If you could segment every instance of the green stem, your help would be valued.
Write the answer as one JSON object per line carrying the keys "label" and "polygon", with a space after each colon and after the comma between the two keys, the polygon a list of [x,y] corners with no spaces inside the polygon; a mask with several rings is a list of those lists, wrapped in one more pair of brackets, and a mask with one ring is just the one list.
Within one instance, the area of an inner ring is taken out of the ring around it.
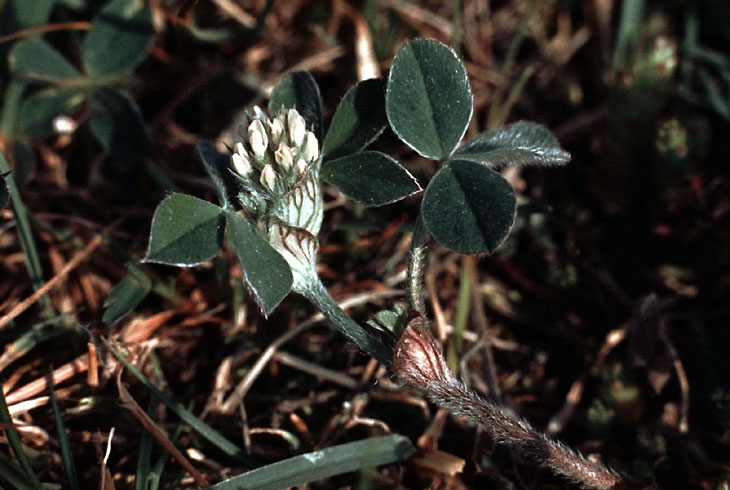
{"label": "green stem", "polygon": [[474,272],[476,265],[476,257],[468,255],[462,258],[458,299],[453,328],[453,336],[452,340],[449,344],[449,349],[447,355],[447,361],[450,367],[455,371],[458,366],[458,359],[462,351],[462,342],[468,319],[471,308],[471,301]]}
{"label": "green stem", "polygon": [[301,286],[296,291],[304,296],[315,305],[332,324],[336,328],[357,345],[361,350],[387,366],[392,363],[392,351],[357,323],[342,310],[323,285],[316,273],[311,273],[307,281],[303,281]]}
{"label": "green stem", "polygon": [[[43,273],[40,259],[33,235],[27,210],[22,200],[15,180],[4,154],[0,150],[0,174],[6,175],[5,180],[7,187],[12,211],[17,225],[19,238],[22,250],[26,258],[26,266],[33,288],[36,290],[42,286],[44,282]],[[6,91],[2,114],[0,118],[0,133],[10,142],[19,102],[25,86],[17,80],[9,83]],[[45,315],[49,317],[53,314],[48,297],[44,295],[39,301]]]}
{"label": "green stem", "polygon": [[535,68],[531,66],[527,66],[523,71],[517,81],[513,85],[504,102],[502,105],[498,114],[495,118],[494,125],[489,129],[498,127],[503,125],[507,119],[528,81],[535,74]]}
{"label": "green stem", "polygon": [[[505,82],[510,78],[516,62],[517,55],[527,33],[529,22],[536,9],[537,4],[537,0],[531,0],[526,13],[522,19],[514,38],[507,52],[504,63],[501,70],[502,78]],[[505,121],[499,121],[499,117],[507,117],[503,108],[502,100],[510,84],[506,82],[498,86],[492,99],[488,117],[487,128],[492,129],[501,126]]]}

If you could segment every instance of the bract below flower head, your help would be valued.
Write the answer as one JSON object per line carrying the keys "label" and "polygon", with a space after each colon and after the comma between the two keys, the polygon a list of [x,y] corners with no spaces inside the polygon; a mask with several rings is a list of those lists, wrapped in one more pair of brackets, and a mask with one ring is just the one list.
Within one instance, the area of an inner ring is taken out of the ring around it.
{"label": "bract below flower head", "polygon": [[323,217],[323,204],[319,174],[321,162],[319,144],[315,135],[306,128],[306,120],[294,109],[285,109],[271,119],[257,106],[242,126],[234,145],[232,160],[232,170],[237,177],[240,185],[239,200],[247,217],[256,224],[259,231],[285,258],[294,272],[296,285],[297,270],[307,269],[306,273],[313,271],[318,247],[317,237]]}

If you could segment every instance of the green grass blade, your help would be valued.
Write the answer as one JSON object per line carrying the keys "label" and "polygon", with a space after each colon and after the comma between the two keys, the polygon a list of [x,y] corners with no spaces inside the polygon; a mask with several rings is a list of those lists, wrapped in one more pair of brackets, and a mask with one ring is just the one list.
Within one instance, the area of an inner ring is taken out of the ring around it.
{"label": "green grass blade", "polygon": [[471,302],[474,272],[476,261],[473,256],[463,256],[461,265],[460,282],[457,306],[455,315],[453,336],[449,344],[447,357],[447,361],[450,367],[456,372],[458,365],[458,361],[462,353],[463,337],[468,322],[469,314],[471,310]]}
{"label": "green grass blade", "polygon": [[[153,438],[149,431],[144,430],[142,434],[139,449],[134,487],[135,490],[148,490],[149,478],[151,463],[151,456],[153,444]],[[147,409],[147,414],[152,418],[159,402],[154,398],[152,398]]]}
{"label": "green grass blade", "polygon": [[646,0],[626,0],[621,6],[621,11],[614,52],[613,67],[614,72],[617,72],[624,68],[629,61],[633,53],[635,46],[639,39],[642,21],[643,21],[646,4]]}
{"label": "green grass blade", "polygon": [[19,490],[35,490],[36,488],[23,471],[22,469],[12,462],[4,459],[0,458],[0,475],[15,488]]}
{"label": "green grass blade", "polygon": [[75,465],[69,439],[64,426],[56,396],[53,381],[52,368],[49,373],[47,384],[49,388],[49,396],[51,401],[61,452],[63,462],[70,490],[77,490],[80,488],[76,472]]}
{"label": "green grass blade", "polygon": [[5,350],[0,357],[0,371],[1,371],[39,345],[49,340],[68,333],[69,331],[66,327],[62,326],[61,322],[67,315],[64,314],[55,316],[32,326],[24,333],[9,345],[5,346]]}
{"label": "green grass blade", "polygon": [[[42,266],[31,228],[27,209],[22,200],[10,168],[4,154],[0,150],[0,174],[4,175],[14,219],[17,225],[19,241],[26,260],[26,267],[34,289],[40,288],[44,282]],[[12,105],[8,100],[21,96],[23,85],[16,86],[16,82],[12,82],[5,91],[5,106]],[[39,303],[43,309],[45,315],[49,317],[52,313],[49,297],[45,295],[39,299]],[[13,134],[5,131],[5,126],[9,124],[5,119],[9,116],[3,111],[0,122],[0,126],[3,130],[3,134]]]}
{"label": "green grass blade", "polygon": [[[148,480],[149,483],[148,490],[158,490],[160,485],[161,476],[165,466],[170,458],[170,454],[165,451],[160,456],[156,463],[151,469],[149,473]],[[183,433],[184,428],[182,424],[177,427],[170,440],[175,445]],[[168,486],[168,488],[173,488],[172,486]]]}
{"label": "green grass blade", "polygon": [[239,447],[227,440],[224,436],[207,424],[199,419],[189,411],[179,405],[160,391],[139,371],[130,364],[122,354],[112,347],[108,341],[104,338],[104,343],[112,353],[125,367],[130,372],[143,384],[150,390],[152,394],[199,434],[227,455],[242,460],[246,459],[245,455]]}
{"label": "green grass blade", "polygon": [[8,406],[2,389],[0,387],[0,422],[6,426],[4,431],[9,444],[18,461],[20,468],[27,478],[31,488],[40,489],[42,488],[41,484],[32,468],[28,459],[23,451],[18,433],[13,424],[12,418],[9,412]]}
{"label": "green grass blade", "polygon": [[219,483],[209,488],[209,490],[276,490],[288,488],[340,474],[399,461],[407,458],[415,452],[410,440],[403,435],[393,434],[388,436],[374,437],[297,456],[272,464],[257,469]]}

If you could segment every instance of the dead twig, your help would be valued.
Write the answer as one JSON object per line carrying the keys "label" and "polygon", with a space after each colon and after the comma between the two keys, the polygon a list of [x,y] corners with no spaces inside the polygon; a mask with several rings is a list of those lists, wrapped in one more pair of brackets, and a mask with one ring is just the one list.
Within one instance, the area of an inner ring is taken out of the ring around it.
{"label": "dead twig", "polygon": [[316,364],[305,360],[286,352],[276,352],[273,357],[278,361],[293,368],[322,379],[330,381],[351,390],[355,390],[360,386],[359,382],[351,377],[330,369],[325,368]]}

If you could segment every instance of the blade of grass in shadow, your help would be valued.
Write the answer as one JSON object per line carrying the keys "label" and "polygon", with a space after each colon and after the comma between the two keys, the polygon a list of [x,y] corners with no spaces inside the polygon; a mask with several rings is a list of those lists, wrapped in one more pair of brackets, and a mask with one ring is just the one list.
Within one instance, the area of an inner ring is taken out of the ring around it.
{"label": "blade of grass in shadow", "polygon": [[47,384],[49,388],[49,394],[55,421],[64,467],[66,473],[68,484],[68,488],[72,490],[77,490],[80,488],[76,472],[75,465],[69,439],[66,433],[56,396],[53,380],[53,369],[50,368],[48,376]]}
{"label": "blade of grass in shadow", "polygon": [[4,431],[9,444],[18,461],[20,468],[27,478],[31,488],[40,489],[42,488],[41,484],[31,466],[23,450],[18,433],[14,426],[2,388],[2,383],[0,383],[0,423],[5,427]]}
{"label": "blade of grass in shadow", "polygon": [[175,459],[195,481],[201,487],[206,487],[208,483],[207,479],[196,469],[177,447],[172,444],[167,436],[159,426],[145,413],[126,389],[121,381],[122,370],[119,370],[117,377],[117,384],[120,400],[122,404],[138,421],[147,432],[151,433],[164,450],[171,454]]}
{"label": "blade of grass in shadow", "polygon": [[340,474],[399,461],[407,458],[414,453],[415,449],[407,437],[397,434],[375,437],[336,446],[300,455],[272,464],[257,469],[229,479],[212,486],[208,490],[275,490],[288,488]]}
{"label": "blade of grass in shadow", "polygon": [[[151,460],[151,456],[153,444],[153,439],[151,433],[145,429],[142,434],[140,442],[135,479],[134,490],[148,490],[150,474]],[[151,397],[147,411],[148,416],[152,417],[158,405],[158,401]]]}
{"label": "blade of grass in shadow", "polygon": [[[503,80],[510,80],[515,66],[518,52],[529,31],[529,23],[536,10],[537,4],[537,0],[530,0],[527,10],[520,23],[506,55],[500,71],[503,76]],[[493,129],[502,125],[505,122],[499,120],[508,116],[504,111],[503,98],[512,84],[508,83],[504,83],[497,87],[493,96],[487,120],[487,129]]]}
{"label": "blade of grass in shadow", "polygon": [[67,317],[66,313],[49,318],[42,322],[35,324],[9,345],[5,347],[4,351],[0,357],[0,373],[11,364],[25,355],[32,349],[41,344],[49,340],[69,333],[69,331],[62,323],[63,319]]}
{"label": "blade of grass in shadow", "polygon": [[[4,154],[0,150],[0,174],[4,175],[9,196],[10,203],[17,226],[19,239],[26,261],[26,265],[34,290],[39,288],[44,284],[43,273],[40,259],[31,228],[27,209],[22,200],[13,175]],[[16,81],[9,84],[5,92],[2,114],[0,114],[0,134],[8,135],[13,134],[17,113],[18,105],[26,85]],[[53,311],[48,296],[44,295],[39,301],[40,306],[47,317],[52,315]]]}
{"label": "blade of grass in shadow", "polygon": [[[155,464],[150,471],[148,478],[149,484],[148,490],[158,490],[160,485],[161,476],[166,465],[170,458],[170,454],[167,452],[163,452]],[[170,440],[175,445],[183,433],[184,427],[181,423],[180,425],[178,425]],[[174,485],[170,485],[166,488],[174,488]],[[184,475],[183,471],[180,475]]]}
{"label": "blade of grass in shadow", "polygon": [[0,475],[15,488],[19,490],[34,490],[37,488],[29,480],[21,468],[13,462],[0,458]]}
{"label": "blade of grass in shadow", "polygon": [[220,433],[204,422],[199,419],[189,411],[180,406],[155,387],[144,375],[128,362],[124,356],[113,347],[108,340],[103,339],[104,343],[110,351],[125,367],[130,372],[143,384],[149,389],[152,394],[199,434],[227,455],[250,464],[252,463],[244,454],[241,449],[229,441]]}

